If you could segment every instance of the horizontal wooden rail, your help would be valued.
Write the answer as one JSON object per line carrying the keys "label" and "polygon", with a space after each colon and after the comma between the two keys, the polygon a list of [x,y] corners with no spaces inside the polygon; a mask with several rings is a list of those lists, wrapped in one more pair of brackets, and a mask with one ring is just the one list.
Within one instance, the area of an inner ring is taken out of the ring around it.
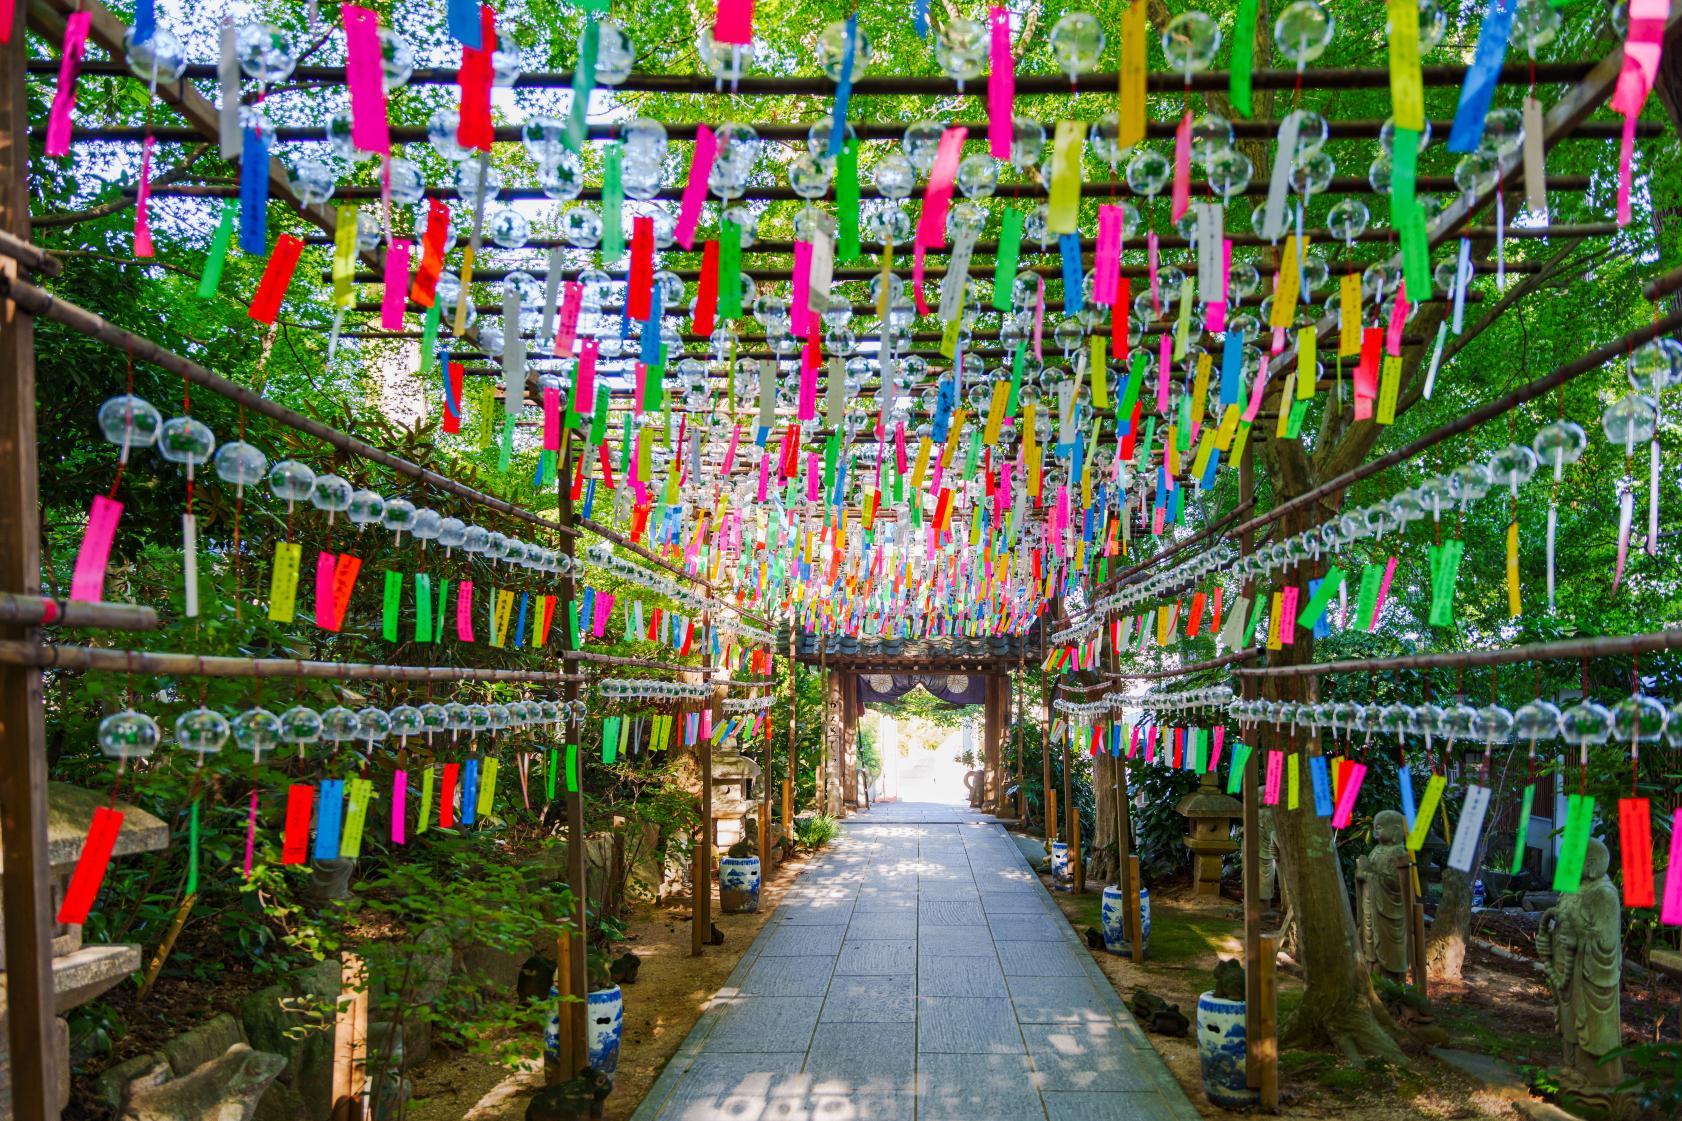
{"label": "horizontal wooden rail", "polygon": [[1500,649],[1460,651],[1384,658],[1349,659],[1289,666],[1263,667],[1235,670],[1235,675],[1245,678],[1269,678],[1319,676],[1407,669],[1451,669],[1539,661],[1579,660],[1612,656],[1623,656],[1682,648],[1682,627],[1663,631],[1631,635],[1561,640]]}
{"label": "horizontal wooden rail", "polygon": [[434,683],[460,681],[478,681],[533,684],[555,684],[585,680],[584,676],[551,671],[334,662],[285,658],[228,657],[172,652],[159,652],[5,640],[0,642],[0,662],[37,668],[195,677],[301,678],[348,681],[388,681]]}
{"label": "horizontal wooden rail", "polygon": [[0,593],[0,623],[30,626],[44,626],[135,631],[156,630],[160,624],[154,607],[135,604],[65,600],[42,596],[7,593]]}

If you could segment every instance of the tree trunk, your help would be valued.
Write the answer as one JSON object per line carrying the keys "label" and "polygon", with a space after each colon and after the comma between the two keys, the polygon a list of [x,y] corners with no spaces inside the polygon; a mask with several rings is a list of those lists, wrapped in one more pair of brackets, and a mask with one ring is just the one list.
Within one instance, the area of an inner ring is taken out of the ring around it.
{"label": "tree trunk", "polygon": [[1119,777],[1119,769],[1114,758],[1102,750],[1094,759],[1092,784],[1095,809],[1095,823],[1094,834],[1084,852],[1088,880],[1097,883],[1109,883],[1118,879],[1117,850],[1118,828],[1117,795],[1114,787]]}
{"label": "tree trunk", "polygon": [[1461,980],[1470,928],[1472,894],[1470,879],[1467,874],[1451,868],[1445,868],[1442,875],[1442,894],[1429,933],[1425,953],[1428,976],[1433,979]]}

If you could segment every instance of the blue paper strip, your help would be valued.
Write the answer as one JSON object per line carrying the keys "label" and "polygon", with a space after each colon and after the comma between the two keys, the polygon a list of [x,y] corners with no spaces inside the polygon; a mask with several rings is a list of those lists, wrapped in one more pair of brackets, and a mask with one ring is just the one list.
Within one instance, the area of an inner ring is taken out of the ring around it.
{"label": "blue paper strip", "polygon": [[479,773],[479,759],[470,757],[464,765],[461,791],[461,805],[460,822],[465,825],[475,824],[476,816],[476,809]]}
{"label": "blue paper strip", "polygon": [[239,241],[242,252],[255,256],[267,256],[266,220],[269,191],[269,152],[267,136],[255,129],[246,127],[243,138],[240,175],[240,230]]}
{"label": "blue paper strip", "polygon": [[151,40],[155,32],[155,0],[136,0],[131,37],[132,45],[139,46]]}
{"label": "blue paper strip", "polygon": [[1399,767],[1398,778],[1402,804],[1402,810],[1409,832],[1413,829],[1416,813],[1415,795],[1411,782],[1411,775],[1410,768],[1404,764]]}
{"label": "blue paper strip", "polygon": [[325,779],[319,783],[317,829],[312,859],[320,861],[337,859],[339,855],[344,803],[343,780]]}
{"label": "blue paper strip", "polygon": [[1517,0],[1490,0],[1483,19],[1473,60],[1467,72],[1447,145],[1450,152],[1467,153],[1475,151],[1482,142],[1485,121],[1508,45]]}
{"label": "blue paper strip", "polygon": [[1064,310],[1066,315],[1077,315],[1082,310],[1082,284],[1084,274],[1081,259],[1080,236],[1077,232],[1059,235],[1059,246],[1063,270]]}
{"label": "blue paper strip", "polygon": [[844,146],[844,138],[854,70],[857,38],[857,15],[856,10],[847,18],[841,70],[834,101],[834,111],[828,153],[831,159],[838,158]]}
{"label": "blue paper strip", "polygon": [[477,50],[483,49],[483,40],[479,0],[447,0],[447,27],[451,36],[465,47]]}
{"label": "blue paper strip", "polygon": [[1241,390],[1243,336],[1237,332],[1229,330],[1224,336],[1219,397],[1219,402],[1223,407],[1238,403]]}
{"label": "blue paper strip", "polygon": [[521,649],[524,645],[523,637],[526,630],[529,596],[529,592],[522,591],[520,600],[518,614],[518,620],[515,626],[512,645],[516,649]]}
{"label": "blue paper strip", "polygon": [[1327,759],[1321,755],[1316,755],[1309,758],[1311,780],[1316,815],[1329,818],[1333,813],[1333,801]]}

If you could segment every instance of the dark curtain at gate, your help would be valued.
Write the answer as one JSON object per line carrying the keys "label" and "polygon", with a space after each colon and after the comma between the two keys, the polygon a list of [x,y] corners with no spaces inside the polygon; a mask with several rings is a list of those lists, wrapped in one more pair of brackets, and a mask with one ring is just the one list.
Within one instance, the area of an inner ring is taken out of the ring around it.
{"label": "dark curtain at gate", "polygon": [[858,678],[858,697],[861,705],[896,700],[919,685],[937,699],[955,706],[978,705],[984,703],[987,678],[985,674],[954,673],[916,674],[883,674],[859,673]]}

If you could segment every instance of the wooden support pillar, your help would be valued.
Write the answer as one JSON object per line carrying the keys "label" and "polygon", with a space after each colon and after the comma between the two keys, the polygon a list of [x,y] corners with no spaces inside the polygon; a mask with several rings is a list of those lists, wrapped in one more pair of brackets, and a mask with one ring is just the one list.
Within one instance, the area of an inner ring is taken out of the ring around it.
{"label": "wooden support pillar", "polygon": [[1068,855],[1072,890],[1078,895],[1084,888],[1084,878],[1080,853],[1078,807],[1073,794],[1071,755],[1068,735],[1060,736],[1062,768],[1062,793],[1064,808],[1065,835],[1069,844]]}
{"label": "wooden support pillar", "polygon": [[[567,720],[563,762],[571,769],[563,786],[567,821],[567,878],[572,897],[572,950],[564,963],[557,961],[557,974],[563,966],[568,970],[566,982],[556,984],[563,997],[569,994],[578,999],[564,1000],[560,1007],[563,1043],[571,1045],[561,1051],[560,1081],[569,1080],[587,1064],[587,995],[588,991],[587,954],[588,909],[583,785],[582,730],[578,724]],[[557,521],[564,527],[571,527],[575,519],[570,489],[574,448],[573,429],[562,429],[561,467],[557,473]],[[570,571],[559,577],[559,596],[564,611],[576,611],[576,580]],[[570,680],[563,685],[563,694],[569,702],[580,699],[580,683]],[[575,559],[576,535],[561,533],[559,546]]]}
{"label": "wooden support pillar", "polygon": [[[1042,677],[1042,788],[1044,803],[1042,807],[1042,831],[1048,855],[1052,844],[1057,838],[1057,818],[1056,793],[1052,785],[1051,756],[1053,748],[1051,732],[1052,728],[1052,714],[1048,683]],[[1044,652],[1042,643],[1042,662]]]}
{"label": "wooden support pillar", "polygon": [[1016,758],[1015,775],[1017,787],[1016,814],[1020,829],[1025,831],[1027,827],[1027,811],[1025,789],[1024,731],[1023,727],[1024,713],[1019,685],[1024,674],[1025,656],[1019,649],[1019,660],[1017,674],[1009,679],[1011,705],[1014,715]]}
{"label": "wooden support pillar", "polygon": [[[575,1072],[565,1070],[576,1050],[575,1042],[574,1019],[570,1012],[572,989],[572,960],[574,956],[575,934],[567,928],[557,936],[555,983],[560,1011],[557,1028],[557,1062],[546,1068],[547,1083],[553,1085],[568,1080]],[[585,994],[576,994],[582,1002]]]}
{"label": "wooden support pillar", "polygon": [[1280,935],[1275,932],[1260,939],[1261,954],[1251,970],[1257,977],[1258,1030],[1256,1036],[1248,1036],[1247,1056],[1252,1054],[1256,1056],[1257,1079],[1255,1087],[1259,1092],[1261,1107],[1272,1112],[1278,1109],[1278,1030],[1276,973],[1275,969]]}
{"label": "wooden support pillar", "polygon": [[1410,981],[1422,998],[1428,996],[1428,972],[1425,953],[1424,908],[1416,889],[1418,882],[1418,870],[1411,855],[1404,855],[1397,860],[1402,888],[1402,909],[1407,925],[1405,938]]}
{"label": "wooden support pillar", "polygon": [[790,697],[789,710],[787,764],[783,781],[781,830],[785,842],[792,842],[795,836],[794,826],[795,778],[797,771],[797,730],[799,710],[797,668],[798,664],[795,654],[795,628],[791,627],[789,646],[788,668]]}
{"label": "wooden support pillar", "polygon": [[[756,841],[763,877],[768,877],[774,869],[771,841],[771,828],[774,740],[774,721],[771,715],[773,709],[767,709],[764,716],[764,742],[762,752],[761,802]],[[770,674],[774,678],[774,656]]]}
{"label": "wooden support pillar", "polygon": [[[702,702],[708,706],[710,727],[705,723],[697,742],[696,751],[701,787],[699,835],[694,846],[692,876],[693,891],[691,955],[699,958],[710,940],[712,921],[712,876],[715,827],[713,812],[712,741],[709,731],[720,726],[723,719],[723,700],[725,689],[722,685],[713,687],[709,700]],[[703,629],[711,625],[710,617],[703,615]],[[710,667],[712,660],[710,653],[702,664]]]}
{"label": "wooden support pillar", "polygon": [[[0,847],[5,869],[0,888],[5,917],[4,929],[7,1029],[12,1108],[14,1117],[52,1119],[60,1117],[53,986],[51,976],[53,916],[47,854],[47,756],[44,740],[44,706],[39,668],[0,666],[0,723],[6,746],[0,753]],[[36,424],[36,384],[32,318],[8,300],[0,312],[0,543],[0,592],[39,595],[40,544]],[[4,100],[4,121],[0,128],[0,229],[26,243],[29,239],[28,132],[26,3],[12,9],[9,43],[0,46],[0,95]],[[0,627],[0,638],[37,644],[42,636],[38,627],[10,625]],[[17,276],[19,265],[10,257],[0,259],[0,271]]]}
{"label": "wooden support pillar", "polygon": [[[1243,893],[1243,937],[1246,978],[1246,1038],[1258,1040],[1258,1045],[1246,1048],[1246,1076],[1249,1087],[1258,1089],[1262,1086],[1261,1039],[1263,1035],[1261,984],[1262,933],[1261,928],[1262,902],[1260,898],[1260,792],[1258,785],[1260,751],[1253,751],[1247,761],[1243,776],[1242,808],[1241,869]],[[1240,462],[1240,503],[1253,500],[1254,486],[1252,450],[1248,443]],[[1239,556],[1249,556],[1254,536],[1247,530],[1240,538]]]}
{"label": "wooden support pillar", "polygon": [[820,647],[819,656],[820,682],[822,688],[823,702],[819,757],[815,787],[818,814],[829,814],[833,812],[829,797],[829,772],[831,749],[831,692],[826,650],[821,646],[823,639],[819,636]]}
{"label": "wooden support pillar", "polygon": [[837,753],[838,775],[842,805],[856,809],[859,804],[857,756],[857,730],[861,713],[857,692],[857,675],[851,671],[837,671],[841,720],[839,749]]}

